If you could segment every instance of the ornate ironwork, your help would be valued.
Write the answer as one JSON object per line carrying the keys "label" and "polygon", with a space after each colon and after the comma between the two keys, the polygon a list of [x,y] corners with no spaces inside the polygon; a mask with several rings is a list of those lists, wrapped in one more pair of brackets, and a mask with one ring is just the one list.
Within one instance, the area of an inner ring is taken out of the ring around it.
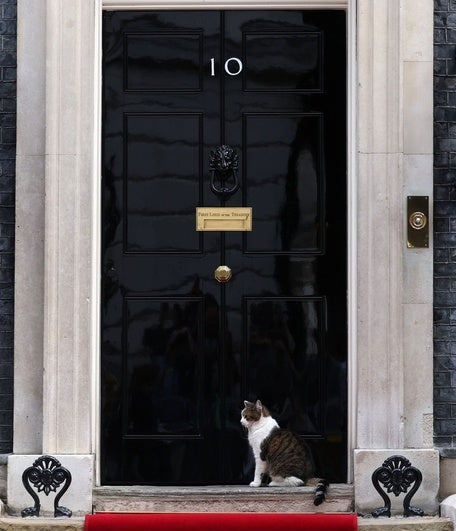
{"label": "ornate ironwork", "polygon": [[[397,497],[402,493],[406,493],[413,484],[413,486],[410,491],[405,497],[403,503],[405,517],[414,516],[423,516],[424,513],[422,509],[410,505],[410,501],[421,485],[422,479],[422,474],[420,470],[412,466],[409,460],[402,456],[394,455],[383,462],[382,466],[376,469],[372,476],[372,482],[375,488],[382,498],[385,504],[384,506],[373,511],[371,515],[375,517],[384,516],[391,517],[391,500],[387,493],[392,493]],[[381,483],[386,492],[381,488]]]}
{"label": "ornate ironwork", "polygon": [[[41,506],[38,495],[42,491],[47,496],[52,492],[56,492],[61,487],[60,491],[56,496],[54,502],[54,517],[71,517],[72,511],[65,507],[58,505],[58,503],[71,484],[72,478],[71,473],[65,468],[61,464],[56,458],[48,455],[44,455],[35,460],[32,466],[28,467],[22,474],[22,481],[25,488],[34,500],[34,506],[21,510],[22,517],[39,516]],[[36,489],[38,493],[35,493],[32,487]]]}
{"label": "ornate ironwork", "polygon": [[238,166],[238,156],[234,149],[227,145],[222,145],[210,153],[210,157],[209,161],[211,174],[211,190],[224,202],[239,189],[239,182],[237,174]]}

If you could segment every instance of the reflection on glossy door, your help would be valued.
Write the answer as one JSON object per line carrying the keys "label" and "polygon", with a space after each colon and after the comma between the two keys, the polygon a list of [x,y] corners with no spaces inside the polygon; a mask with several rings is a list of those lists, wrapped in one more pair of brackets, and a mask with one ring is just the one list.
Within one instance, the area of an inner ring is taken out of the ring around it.
{"label": "reflection on glossy door", "polygon": [[[261,398],[280,423],[304,437],[312,448],[321,473],[333,481],[346,481],[346,262],[345,13],[338,11],[164,11],[156,12],[105,12],[103,52],[103,157],[102,367],[102,480],[104,484],[194,485],[199,484],[247,484],[253,476],[253,461],[239,421],[243,400]],[[223,207],[252,207],[252,231],[196,231],[196,207]],[[237,151],[239,187],[224,203],[211,188],[210,152],[226,143]],[[213,274],[220,265],[232,270],[228,282],[219,282]]]}

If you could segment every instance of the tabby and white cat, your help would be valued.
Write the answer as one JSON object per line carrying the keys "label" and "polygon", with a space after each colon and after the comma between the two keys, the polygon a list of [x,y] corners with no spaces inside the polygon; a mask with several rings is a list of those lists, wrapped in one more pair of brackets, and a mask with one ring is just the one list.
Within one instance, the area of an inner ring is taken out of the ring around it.
{"label": "tabby and white cat", "polygon": [[255,403],[244,401],[245,408],[241,411],[241,423],[248,431],[248,439],[255,458],[255,468],[254,479],[249,485],[253,487],[268,486],[297,486],[312,484],[316,486],[314,498],[314,505],[320,505],[325,499],[325,495],[328,485],[326,480],[315,478],[314,464],[308,446],[289,430],[281,429],[262,402],[258,399]]}

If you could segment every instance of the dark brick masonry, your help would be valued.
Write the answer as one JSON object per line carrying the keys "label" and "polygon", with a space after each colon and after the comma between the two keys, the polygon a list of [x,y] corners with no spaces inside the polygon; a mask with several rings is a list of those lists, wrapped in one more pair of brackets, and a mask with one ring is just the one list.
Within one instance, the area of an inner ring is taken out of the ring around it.
{"label": "dark brick masonry", "polygon": [[13,314],[14,300],[14,254],[15,210],[14,206],[15,184],[16,119],[16,0],[0,0],[0,454],[12,451],[13,374],[13,332],[14,318]]}
{"label": "dark brick masonry", "polygon": [[434,136],[435,140],[434,157],[434,338],[434,390],[435,444],[442,448],[443,453],[453,453],[456,449],[456,0],[435,0],[434,62]]}

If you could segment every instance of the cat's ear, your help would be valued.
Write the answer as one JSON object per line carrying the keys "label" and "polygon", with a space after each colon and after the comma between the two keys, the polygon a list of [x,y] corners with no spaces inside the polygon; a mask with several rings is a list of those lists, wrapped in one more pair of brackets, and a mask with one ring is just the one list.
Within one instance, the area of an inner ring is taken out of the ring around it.
{"label": "cat's ear", "polygon": [[263,407],[261,401],[259,400],[257,400],[255,404],[255,406],[257,410],[262,411]]}
{"label": "cat's ear", "polygon": [[245,407],[253,406],[254,404],[246,400],[244,400],[244,403]]}

